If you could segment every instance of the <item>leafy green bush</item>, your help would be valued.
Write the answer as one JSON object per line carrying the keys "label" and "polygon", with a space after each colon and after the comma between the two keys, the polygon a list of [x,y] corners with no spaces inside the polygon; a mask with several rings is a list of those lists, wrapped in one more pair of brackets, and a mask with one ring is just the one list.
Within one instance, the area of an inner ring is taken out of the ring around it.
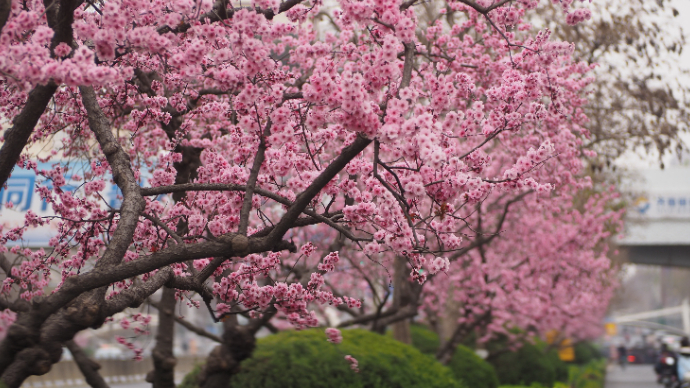
{"label": "leafy green bush", "polygon": [[[502,385],[498,388],[548,388],[538,383],[533,383],[533,384],[528,386],[522,385]],[[553,387],[556,388],[558,387]]]}
{"label": "leafy green bush", "polygon": [[[569,370],[568,365],[559,358],[557,350],[553,349],[546,352],[546,357],[552,366],[554,370],[555,374],[555,380],[557,381],[564,382],[568,381],[569,374]],[[546,347],[545,343],[543,346]]]}
{"label": "leafy green bush", "polygon": [[533,383],[538,383],[547,387],[552,387],[557,379],[557,366],[560,367],[553,359],[553,355],[544,353],[544,351],[534,344],[526,343],[515,352],[504,353],[498,356],[491,361],[496,370],[499,380],[502,385],[529,385]]}
{"label": "leafy green bush", "polygon": [[[400,343],[390,338],[363,330],[346,330],[342,332],[344,340],[337,346],[326,341],[326,337],[322,330],[306,330],[304,331],[288,331],[260,339],[252,357],[242,362],[241,371],[231,381],[231,387],[254,388],[322,387],[343,388],[375,387],[380,388],[416,387],[433,388],[461,388],[465,386],[454,379],[450,371],[431,357],[423,354],[411,346]],[[359,361],[359,374],[352,371],[348,362],[344,359],[345,355],[351,355]]]}
{"label": "leafy green bush", "polygon": [[[410,325],[410,332],[412,341],[411,345],[424,354],[434,356],[440,345],[440,341],[438,335],[433,330],[422,324],[415,323]],[[386,330],[386,336],[393,338],[393,330]]]}
{"label": "leafy green bush", "polygon": [[582,365],[588,364],[592,361],[602,359],[603,357],[601,353],[597,347],[592,343],[588,341],[580,341],[574,345],[575,359],[575,363]]}
{"label": "leafy green bush", "polygon": [[481,358],[471,349],[461,344],[456,350],[452,358],[447,365],[457,380],[461,380],[470,388],[497,388],[499,384],[498,376],[493,366]]}
{"label": "leafy green bush", "polygon": [[427,327],[420,324],[412,324],[410,327],[412,341],[412,345],[422,353],[434,356],[440,345],[440,341],[438,335]]}
{"label": "leafy green bush", "polygon": [[601,359],[591,361],[587,364],[582,366],[575,365],[571,365],[569,369],[568,388],[603,388],[604,386],[606,367],[606,360]]}

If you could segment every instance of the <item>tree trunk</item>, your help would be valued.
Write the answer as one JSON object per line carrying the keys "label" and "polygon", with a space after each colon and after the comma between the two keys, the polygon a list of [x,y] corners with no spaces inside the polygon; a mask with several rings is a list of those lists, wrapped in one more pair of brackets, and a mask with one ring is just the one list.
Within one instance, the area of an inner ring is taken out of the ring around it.
{"label": "tree trunk", "polygon": [[227,388],[231,377],[238,372],[240,363],[245,359],[251,356],[256,344],[254,333],[247,327],[240,326],[237,322],[236,315],[228,317],[224,322],[224,333],[222,337],[223,343],[215,347],[208,357],[205,365],[199,379],[199,387],[204,388]]}
{"label": "tree trunk", "polygon": [[109,388],[108,384],[105,381],[98,371],[102,367],[98,363],[90,359],[76,343],[72,340],[65,342],[65,345],[69,350],[72,355],[75,362],[89,385],[94,388]]}
{"label": "tree trunk", "polygon": [[9,17],[11,10],[12,1],[10,0],[0,0],[0,32],[1,32],[7,21]]}
{"label": "tree trunk", "polygon": [[441,345],[436,354],[436,358],[441,364],[446,365],[449,363],[453,356],[458,345],[464,340],[468,333],[467,328],[462,325],[459,325],[451,337]]}
{"label": "tree trunk", "polygon": [[174,338],[174,312],[176,304],[175,295],[175,290],[164,286],[161,300],[158,306],[159,320],[158,329],[156,337],[156,345],[152,352],[154,368],[147,377],[147,381],[152,383],[153,388],[175,388],[174,373],[174,368],[177,361],[173,354]]}
{"label": "tree trunk", "polygon": [[[408,280],[409,272],[406,259],[399,256],[395,258],[394,265],[393,285],[394,289],[393,294],[393,308],[401,308],[409,304],[410,304],[411,290],[410,284]],[[409,319],[404,319],[392,324],[393,333],[393,337],[402,343],[411,344],[412,342]]]}

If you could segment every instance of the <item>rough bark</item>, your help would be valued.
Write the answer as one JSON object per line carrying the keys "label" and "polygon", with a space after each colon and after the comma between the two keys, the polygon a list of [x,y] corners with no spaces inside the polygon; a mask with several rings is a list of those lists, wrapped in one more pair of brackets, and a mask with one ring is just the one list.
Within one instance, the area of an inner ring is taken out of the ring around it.
{"label": "rough bark", "polygon": [[11,10],[11,5],[12,1],[10,0],[0,0],[0,32],[1,34],[2,30],[6,23],[9,17]]}
{"label": "rough bark", "polygon": [[105,381],[98,371],[102,367],[98,363],[90,359],[76,343],[72,340],[65,342],[65,345],[69,350],[72,355],[75,362],[82,373],[87,383],[93,388],[109,388],[108,384]]}
{"label": "rough bark", "polygon": [[156,337],[156,345],[152,352],[152,356],[154,365],[154,369],[147,377],[147,381],[152,383],[153,388],[175,388],[174,373],[174,368],[177,362],[173,354],[174,342],[174,310],[176,305],[175,290],[164,286],[162,297],[158,305],[159,315],[159,320],[158,329]]}
{"label": "rough bark", "polygon": [[237,323],[236,316],[232,316],[224,321],[224,333],[222,337],[223,342],[214,348],[207,358],[207,362],[204,367],[199,379],[199,386],[202,388],[227,388],[231,377],[238,372],[239,365],[245,359],[251,356],[256,344],[255,333],[250,326],[241,326]]}
{"label": "rough bark", "polygon": [[[412,295],[410,284],[407,278],[409,277],[409,272],[407,268],[407,263],[405,259],[401,257],[396,257],[394,262],[393,291],[393,306],[398,309],[413,302],[410,299]],[[394,338],[399,341],[408,344],[412,343],[410,328],[410,323],[409,319],[404,319],[392,324],[393,334]]]}

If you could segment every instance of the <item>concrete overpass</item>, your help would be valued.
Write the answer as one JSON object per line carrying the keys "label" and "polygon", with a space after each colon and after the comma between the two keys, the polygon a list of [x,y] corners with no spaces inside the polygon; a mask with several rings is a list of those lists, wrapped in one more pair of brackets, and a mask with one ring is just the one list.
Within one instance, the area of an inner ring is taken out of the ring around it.
{"label": "concrete overpass", "polygon": [[627,262],[672,267],[690,267],[690,168],[682,166],[674,166],[664,170],[656,169],[644,170],[633,173],[624,188],[633,191],[633,202],[627,216],[625,233],[618,238],[622,259]]}

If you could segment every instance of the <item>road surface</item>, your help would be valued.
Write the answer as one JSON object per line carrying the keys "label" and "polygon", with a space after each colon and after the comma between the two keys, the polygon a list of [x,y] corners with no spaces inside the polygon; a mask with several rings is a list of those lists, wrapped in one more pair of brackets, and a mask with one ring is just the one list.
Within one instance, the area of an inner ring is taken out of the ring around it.
{"label": "road surface", "polygon": [[605,388],[661,388],[661,386],[656,384],[656,377],[652,365],[629,365],[623,370],[617,365],[608,367]]}

